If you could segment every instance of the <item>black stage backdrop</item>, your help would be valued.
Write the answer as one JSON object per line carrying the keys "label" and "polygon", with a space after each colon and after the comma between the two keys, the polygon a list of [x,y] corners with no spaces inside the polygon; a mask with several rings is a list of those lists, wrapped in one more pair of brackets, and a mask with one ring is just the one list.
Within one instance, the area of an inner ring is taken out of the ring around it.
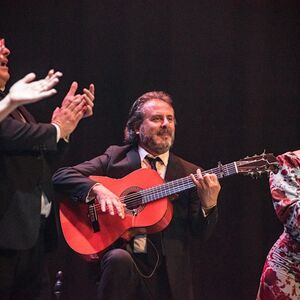
{"label": "black stage backdrop", "polygon": [[[103,152],[109,144],[121,144],[123,129],[131,103],[144,92],[152,90],[164,90],[174,96],[178,122],[174,152],[206,168],[215,167],[219,160],[225,163],[266,150],[278,154],[299,148],[299,103],[300,97],[299,82],[300,60],[300,1],[215,1],[211,0],[187,1],[136,1],[79,1],[36,1],[6,0],[0,2],[1,16],[0,35],[4,36],[11,51],[10,59],[11,83],[17,80],[30,71],[34,71],[41,78],[50,67],[65,73],[58,87],[59,94],[54,98],[29,106],[37,119],[44,122],[49,121],[53,109],[60,103],[72,80],[78,80],[81,88],[92,82],[96,85],[95,111],[93,118],[84,120],[71,138],[71,150],[62,165],[68,165],[89,159]],[[264,260],[270,248],[282,230],[273,210],[266,176],[256,180],[249,177],[235,176],[223,180],[219,202],[220,218],[217,228],[212,237],[206,244],[194,243],[193,258],[196,299],[255,299]],[[94,299],[93,272],[96,266],[90,267],[68,248],[61,239],[59,250],[51,256],[50,270],[54,281],[55,273],[61,269],[64,274],[64,291],[60,300]]]}

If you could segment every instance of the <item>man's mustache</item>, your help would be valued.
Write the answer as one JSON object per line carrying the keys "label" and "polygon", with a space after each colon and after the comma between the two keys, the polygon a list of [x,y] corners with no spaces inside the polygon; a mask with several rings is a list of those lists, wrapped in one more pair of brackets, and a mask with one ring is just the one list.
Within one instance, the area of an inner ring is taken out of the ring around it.
{"label": "man's mustache", "polygon": [[173,135],[173,131],[170,129],[160,129],[157,133],[157,135],[162,135],[169,134],[167,135],[171,136]]}

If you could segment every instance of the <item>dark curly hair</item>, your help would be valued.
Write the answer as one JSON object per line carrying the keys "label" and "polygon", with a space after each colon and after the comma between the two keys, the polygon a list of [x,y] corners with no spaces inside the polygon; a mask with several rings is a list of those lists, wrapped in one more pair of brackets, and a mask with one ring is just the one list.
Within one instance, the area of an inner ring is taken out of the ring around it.
{"label": "dark curly hair", "polygon": [[162,91],[152,91],[144,94],[137,99],[133,104],[129,112],[128,119],[127,123],[124,130],[124,143],[129,144],[137,145],[139,140],[138,141],[138,136],[135,131],[141,124],[143,122],[144,114],[143,108],[145,103],[149,101],[154,99],[158,99],[167,103],[173,108],[173,101],[170,95]]}

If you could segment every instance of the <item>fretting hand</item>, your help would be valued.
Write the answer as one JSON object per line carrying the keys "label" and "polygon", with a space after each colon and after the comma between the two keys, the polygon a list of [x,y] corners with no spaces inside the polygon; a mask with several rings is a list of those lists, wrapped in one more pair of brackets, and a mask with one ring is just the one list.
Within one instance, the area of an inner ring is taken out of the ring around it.
{"label": "fretting hand", "polygon": [[197,188],[197,192],[201,203],[202,208],[207,212],[208,211],[217,205],[217,201],[218,197],[221,187],[218,180],[217,176],[214,174],[207,174],[203,176],[200,169],[198,169],[197,172],[197,180],[196,178],[192,173],[191,176]]}

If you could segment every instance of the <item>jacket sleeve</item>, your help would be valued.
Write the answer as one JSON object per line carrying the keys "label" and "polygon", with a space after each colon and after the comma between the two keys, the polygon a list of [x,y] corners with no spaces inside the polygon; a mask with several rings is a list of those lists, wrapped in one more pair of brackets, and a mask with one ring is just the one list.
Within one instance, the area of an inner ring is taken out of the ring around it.
{"label": "jacket sleeve", "polygon": [[[190,236],[199,238],[204,240],[208,238],[212,233],[216,225],[218,217],[218,212],[217,207],[213,208],[211,212],[205,217],[202,210],[200,201],[197,192],[196,188],[193,188],[183,192],[179,195],[178,199],[173,202],[174,214],[173,220],[174,226],[174,230],[177,230],[177,233],[181,231],[181,234],[188,233]],[[170,158],[170,169],[171,173],[175,171],[176,175],[176,178],[180,178],[194,174],[199,167],[202,171],[202,168],[173,155]],[[178,228],[186,228],[183,232]]]}
{"label": "jacket sleeve", "polygon": [[52,124],[40,123],[35,124],[33,123],[26,123],[16,120],[11,117],[8,117],[0,123],[0,151],[11,152],[38,151],[57,151],[57,135],[56,128]]}
{"label": "jacket sleeve", "polygon": [[196,190],[192,190],[190,194],[189,219],[189,225],[192,236],[196,236],[202,238],[200,239],[206,240],[211,236],[216,226],[218,218],[218,210],[217,206],[212,209],[207,216],[204,216]]}
{"label": "jacket sleeve", "polygon": [[106,153],[102,155],[95,158],[72,167],[64,167],[57,170],[52,178],[55,191],[60,195],[69,197],[72,201],[82,201],[84,202],[89,192],[93,185],[97,183],[88,177],[92,175],[97,176],[101,176],[105,175],[105,171],[109,160],[109,156]]}

